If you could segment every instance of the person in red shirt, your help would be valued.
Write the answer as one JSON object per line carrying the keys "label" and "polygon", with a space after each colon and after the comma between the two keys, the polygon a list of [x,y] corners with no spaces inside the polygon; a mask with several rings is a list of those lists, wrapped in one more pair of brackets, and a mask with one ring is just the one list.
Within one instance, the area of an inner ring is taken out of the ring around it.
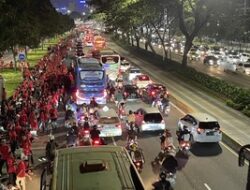
{"label": "person in red shirt", "polygon": [[0,143],[0,157],[1,155],[0,160],[0,177],[2,174],[2,170],[3,166],[6,162],[10,151],[10,147],[6,144],[6,140],[4,139],[2,139]]}
{"label": "person in red shirt", "polygon": [[14,126],[13,125],[10,127],[9,134],[10,143],[11,151],[14,155],[15,153],[15,151],[17,147],[17,134]]}
{"label": "person in red shirt", "polygon": [[23,190],[26,190],[26,182],[25,177],[29,177],[30,180],[31,178],[31,176],[27,173],[26,172],[27,168],[24,161],[19,158],[21,157],[17,158],[17,163],[16,178],[16,183],[17,187]]}
{"label": "person in red shirt", "polygon": [[15,186],[16,184],[16,170],[15,159],[12,153],[9,153],[9,155],[7,159],[7,172],[9,176],[9,183],[10,183]]}

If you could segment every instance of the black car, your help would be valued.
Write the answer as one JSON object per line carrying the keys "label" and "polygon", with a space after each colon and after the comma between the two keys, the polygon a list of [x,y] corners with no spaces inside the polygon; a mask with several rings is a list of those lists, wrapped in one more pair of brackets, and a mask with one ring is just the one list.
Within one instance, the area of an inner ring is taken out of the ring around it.
{"label": "black car", "polygon": [[217,66],[218,64],[217,65],[218,58],[214,57],[216,56],[209,55],[211,56],[206,56],[203,61],[203,63],[211,66]]}
{"label": "black car", "polygon": [[124,85],[122,90],[123,96],[123,97],[125,100],[132,99],[140,99],[139,89],[136,85],[132,85],[128,84],[129,85]]}

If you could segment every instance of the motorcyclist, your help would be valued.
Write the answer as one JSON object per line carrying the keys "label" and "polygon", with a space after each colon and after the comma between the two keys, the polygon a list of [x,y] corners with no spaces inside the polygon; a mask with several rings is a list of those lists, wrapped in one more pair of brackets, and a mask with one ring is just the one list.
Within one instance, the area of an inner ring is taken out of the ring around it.
{"label": "motorcyclist", "polygon": [[94,125],[92,130],[90,132],[91,138],[92,140],[97,139],[101,138],[99,137],[100,133],[101,132],[97,129],[97,125]]}
{"label": "motorcyclist", "polygon": [[67,142],[68,146],[76,145],[76,141],[77,139],[78,133],[75,128],[76,128],[74,124],[73,125],[69,130],[67,134]]}
{"label": "motorcyclist", "polygon": [[137,141],[137,138],[135,128],[135,123],[131,122],[129,123],[127,122],[128,135],[127,142],[128,140],[128,145],[130,141],[133,140]]}
{"label": "motorcyclist", "polygon": [[160,180],[152,184],[154,188],[154,190],[171,190],[171,185],[169,181],[167,180],[166,179],[167,175],[165,171],[163,171],[159,174]]}
{"label": "motorcyclist", "polygon": [[171,146],[173,146],[173,138],[171,133],[169,129],[166,129],[163,134],[162,134],[160,138],[161,142],[161,149],[164,151],[166,147]]}
{"label": "motorcyclist", "polygon": [[134,123],[135,123],[136,119],[135,114],[131,111],[133,110],[129,110],[129,114],[128,115],[127,120],[129,124]]}
{"label": "motorcyclist", "polygon": [[51,168],[51,164],[54,160],[55,156],[55,151],[58,146],[58,145],[55,141],[55,137],[52,135],[49,136],[49,141],[46,146],[46,150],[45,152],[47,160],[48,160],[49,168]]}
{"label": "motorcyclist", "polygon": [[181,126],[177,132],[178,139],[179,143],[182,141],[190,141],[190,134],[191,132],[188,127],[184,125],[182,128]]}
{"label": "motorcyclist", "polygon": [[94,108],[98,107],[98,105],[95,99],[95,97],[92,97],[90,103],[90,105],[88,105],[92,108]]}
{"label": "motorcyclist", "polygon": [[165,97],[163,96],[165,95],[161,95],[160,98],[160,100],[159,100],[161,104],[162,109],[163,113],[168,105],[169,107],[169,100]]}

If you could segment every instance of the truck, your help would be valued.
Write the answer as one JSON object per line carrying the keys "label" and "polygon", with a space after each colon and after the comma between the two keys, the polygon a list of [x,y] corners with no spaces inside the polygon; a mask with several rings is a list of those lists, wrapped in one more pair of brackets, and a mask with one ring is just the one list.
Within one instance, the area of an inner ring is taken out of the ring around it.
{"label": "truck", "polygon": [[75,90],[76,104],[79,105],[84,103],[89,104],[91,99],[94,97],[97,103],[100,104],[106,104],[106,98],[107,94],[106,91],[107,83],[107,79],[106,72],[102,65],[96,60],[93,58],[88,58],[84,57],[78,59],[77,62],[75,69]]}

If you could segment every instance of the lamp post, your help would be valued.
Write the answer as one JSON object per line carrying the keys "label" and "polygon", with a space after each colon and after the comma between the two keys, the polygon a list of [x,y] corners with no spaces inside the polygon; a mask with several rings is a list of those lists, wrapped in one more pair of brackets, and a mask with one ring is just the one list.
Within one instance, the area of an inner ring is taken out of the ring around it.
{"label": "lamp post", "polygon": [[239,152],[239,156],[238,163],[239,167],[243,167],[245,165],[245,161],[246,159],[249,163],[248,170],[247,182],[246,186],[246,190],[249,190],[250,188],[250,144],[249,144],[242,146]]}

